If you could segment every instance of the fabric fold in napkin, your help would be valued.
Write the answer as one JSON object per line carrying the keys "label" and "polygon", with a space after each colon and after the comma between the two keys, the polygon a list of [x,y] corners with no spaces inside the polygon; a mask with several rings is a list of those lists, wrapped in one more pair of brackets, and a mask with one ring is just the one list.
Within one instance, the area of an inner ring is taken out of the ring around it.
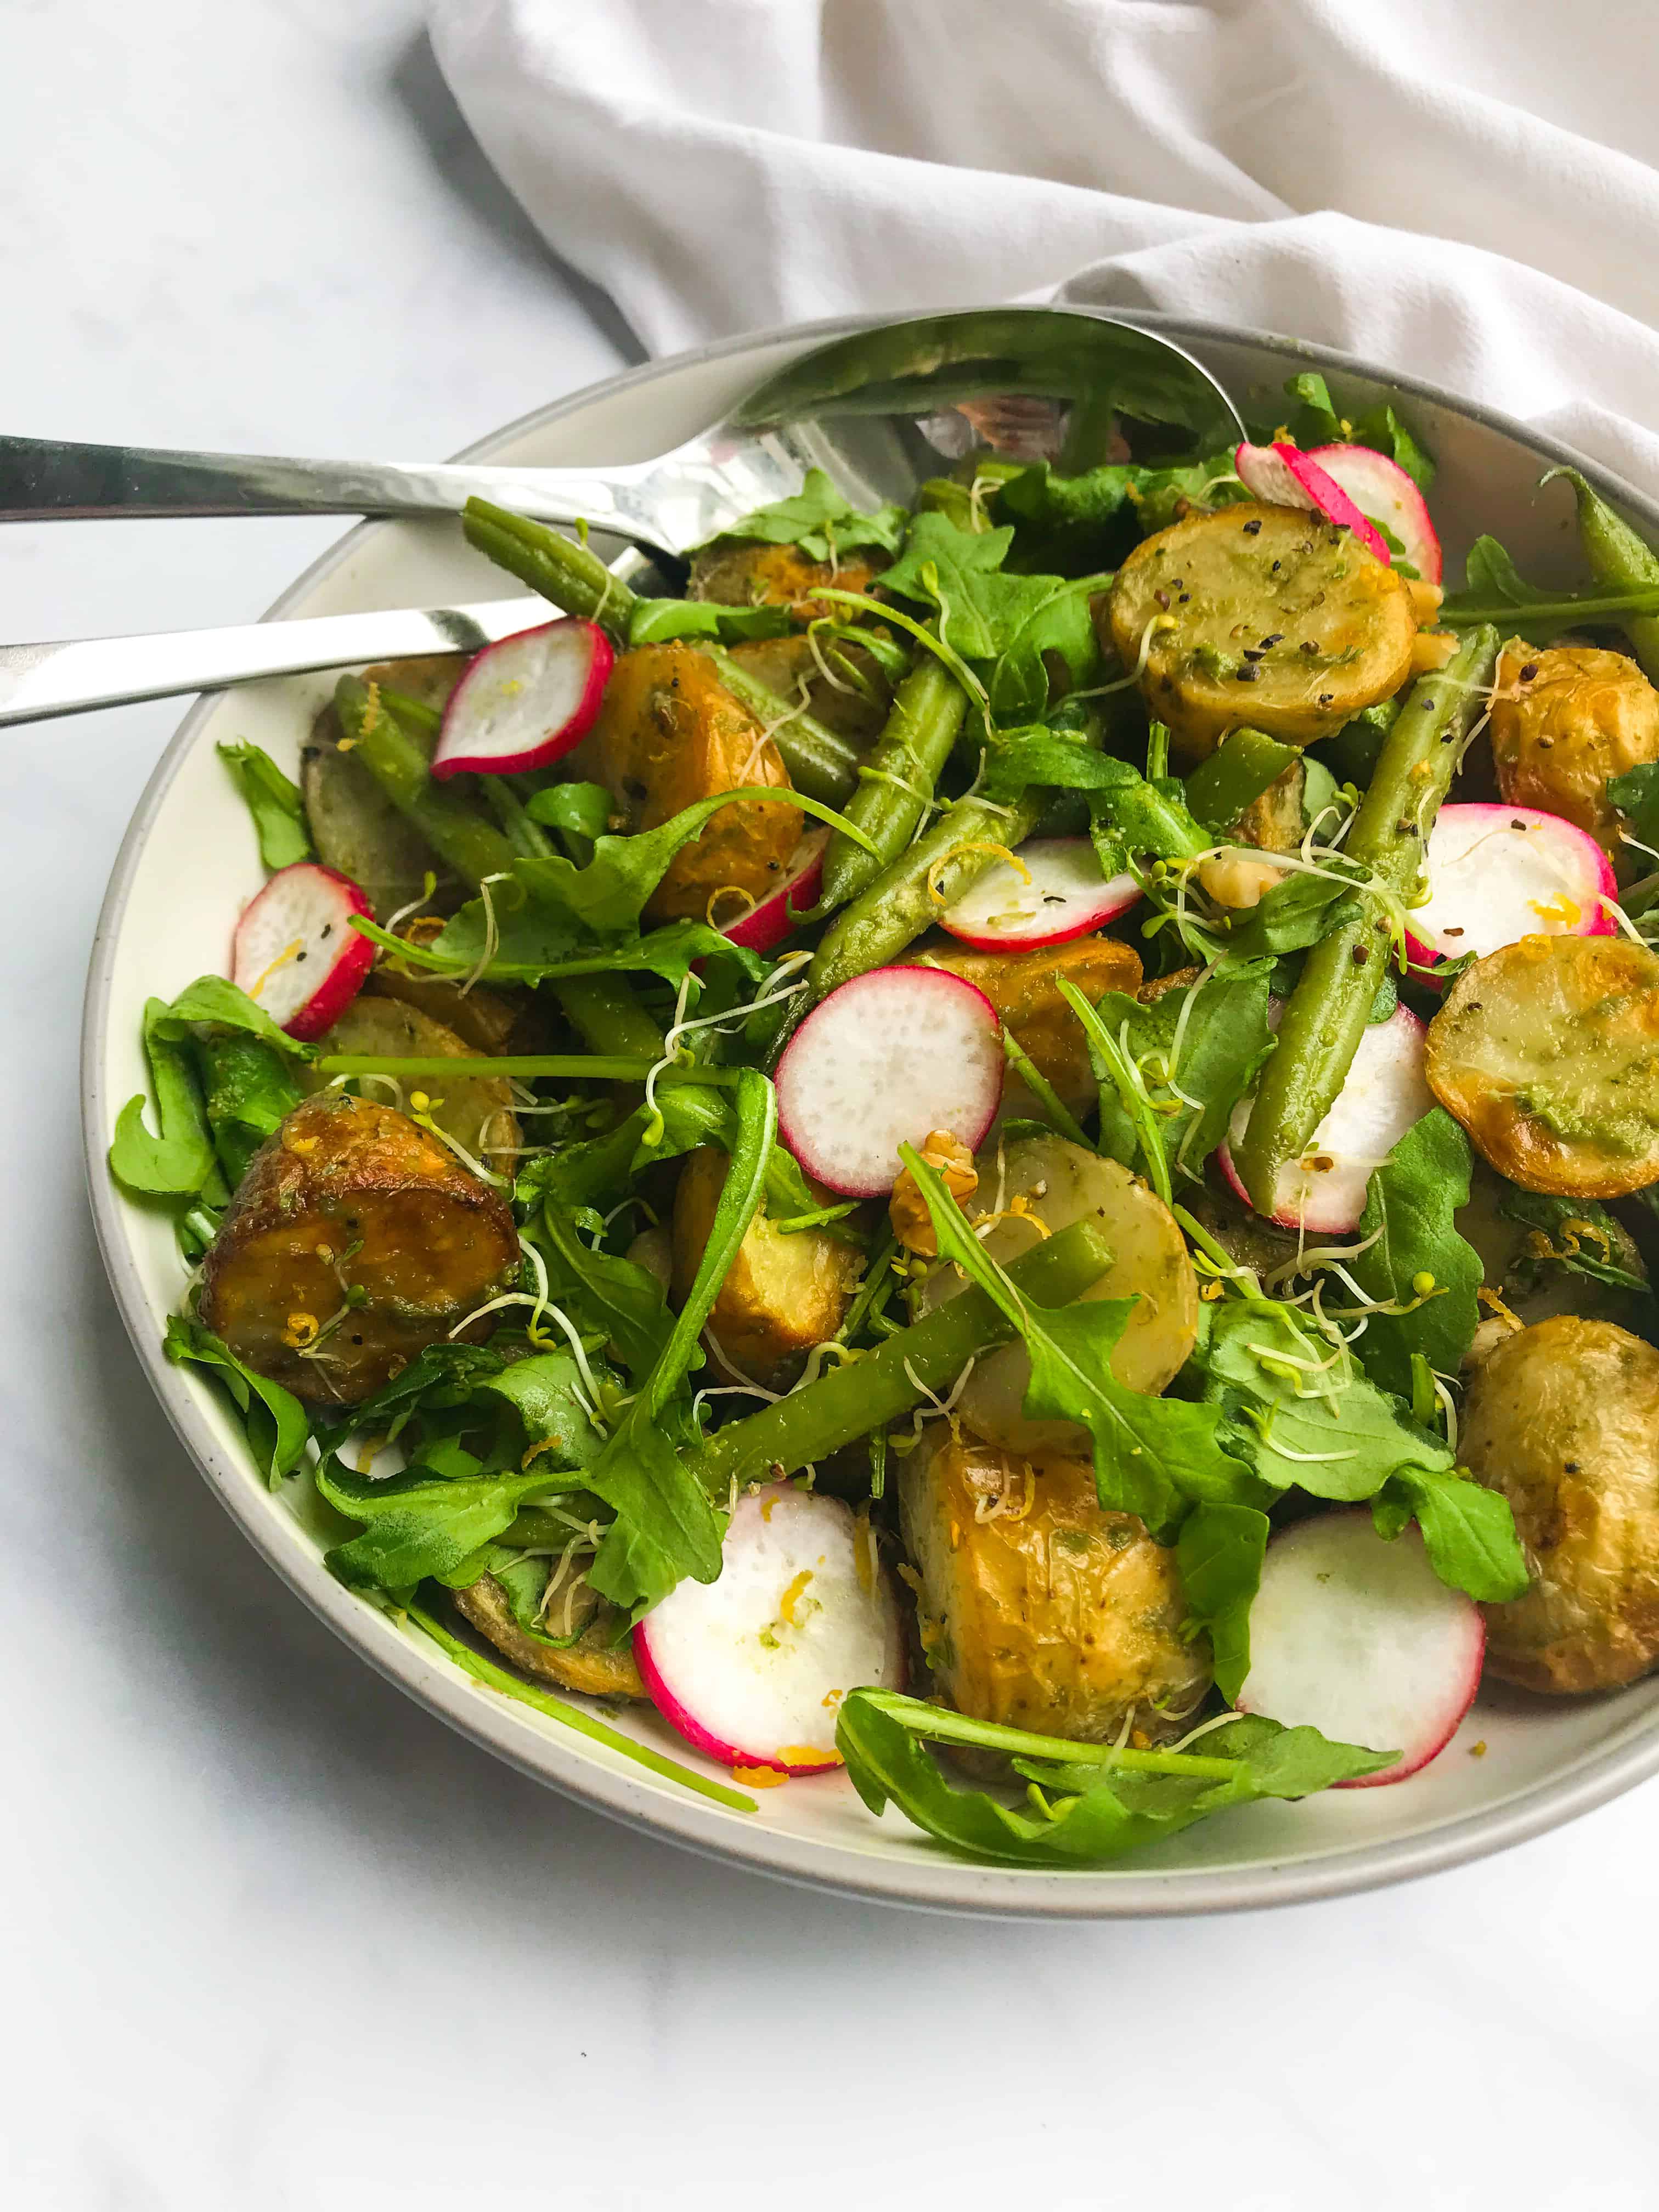
{"label": "fabric fold in napkin", "polygon": [[608,292],[653,353],[796,319],[1008,298],[1060,298],[1208,318],[1340,346],[1521,416],[1639,483],[1659,481],[1659,177],[1644,157],[1659,145],[1659,46],[1629,1],[1447,0],[432,0],[431,38],[453,94],[485,149],[557,253]]}

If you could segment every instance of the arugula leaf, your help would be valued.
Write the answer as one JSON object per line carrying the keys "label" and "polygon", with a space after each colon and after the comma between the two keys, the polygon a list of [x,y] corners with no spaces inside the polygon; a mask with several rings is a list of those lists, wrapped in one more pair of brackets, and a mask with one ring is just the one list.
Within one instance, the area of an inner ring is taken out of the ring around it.
{"label": "arugula leaf", "polygon": [[[1374,1381],[1400,1396],[1411,1395],[1411,1356],[1417,1352],[1443,1374],[1456,1375],[1480,1320],[1476,1292],[1482,1280],[1482,1261],[1455,1228],[1455,1212],[1468,1200],[1473,1155],[1467,1136],[1445,1109],[1436,1105],[1409,1130],[1370,1179],[1359,1235],[1360,1250],[1345,1264],[1369,1297],[1413,1310],[1371,1314],[1358,1346],[1362,1362]],[[1433,1278],[1431,1293],[1419,1304],[1416,1285],[1425,1274]]]}
{"label": "arugula leaf", "polygon": [[595,1331],[616,1348],[636,1385],[650,1375],[663,1355],[674,1324],[659,1279],[649,1270],[625,1259],[595,1249],[581,1241],[572,1218],[544,1205],[536,1240],[544,1254],[553,1300],[570,1311],[580,1326]]}
{"label": "arugula leaf", "polygon": [[1013,627],[1050,594],[1054,580],[1007,576],[1000,572],[1015,536],[1012,526],[984,532],[960,530],[946,515],[928,510],[915,517],[907,533],[902,554],[882,575],[883,588],[940,610],[939,638],[952,650],[969,660],[988,659],[1002,650]]}
{"label": "arugula leaf", "polygon": [[192,982],[172,1002],[167,1014],[167,1034],[181,1038],[198,1024],[244,1031],[292,1057],[307,1061],[316,1057],[316,1048],[289,1036],[246,994],[227,979],[206,975]]}
{"label": "arugula leaf", "polygon": [[1231,1299],[1205,1308],[1206,1322],[1192,1364],[1202,1380],[1204,1400],[1225,1418],[1227,1445],[1277,1492],[1294,1487],[1335,1503],[1368,1500],[1391,1476],[1409,1467],[1431,1473],[1450,1468],[1454,1456],[1442,1441],[1408,1421],[1393,1398],[1365,1378],[1352,1354],[1308,1330],[1291,1309],[1269,1300]]}
{"label": "arugula leaf", "polygon": [[[1171,1166],[1193,1179],[1200,1179],[1204,1165],[1223,1139],[1235,1105],[1249,1092],[1275,1042],[1268,1018],[1273,961],[1261,958],[1230,963],[1198,984],[1172,988],[1148,1005],[1122,993],[1109,992],[1097,1002],[1098,1018],[1113,1036],[1123,1039],[1151,1097]],[[1127,1166],[1137,1167],[1141,1152],[1133,1127],[1115,1099],[1102,1096],[1101,1146]]]}
{"label": "arugula leaf", "polygon": [[1191,1500],[1255,1500],[1256,1490],[1247,1468],[1224,1449],[1219,1438],[1220,1416],[1216,1407],[1145,1395],[1122,1386],[1110,1370],[1109,1356],[1127,1323],[1133,1300],[1090,1300],[1062,1310],[1036,1309],[1028,1303],[978,1240],[940,1177],[911,1146],[902,1144],[899,1154],[918,1184],[934,1229],[940,1256],[953,1261],[1013,1324],[1028,1350],[1032,1371],[1024,1409],[1030,1419],[1060,1419],[1081,1424],[1091,1438],[1097,1492],[1102,1507],[1136,1513],[1155,1534],[1175,1525]]}
{"label": "arugula leaf", "polygon": [[787,605],[764,604],[750,606],[727,605],[711,601],[674,599],[635,599],[629,611],[628,644],[629,647],[686,637],[710,636],[729,644],[791,635],[797,626],[793,611]]}
{"label": "arugula leaf", "polygon": [[501,1371],[505,1363],[500,1352],[489,1345],[442,1342],[426,1346],[397,1375],[331,1428],[321,1441],[331,1450],[343,1436],[355,1432],[379,1431],[392,1442],[415,1414],[458,1407],[470,1401],[480,1383]]}
{"label": "arugula leaf", "polygon": [[200,1034],[195,1051],[205,1094],[205,1110],[221,1167],[232,1190],[240,1184],[255,1153],[304,1095],[289,1059],[261,1037],[240,1030],[210,1030]]}
{"label": "arugula leaf", "polygon": [[[1395,1754],[1328,1741],[1311,1728],[1282,1729],[1277,1723],[1244,1717],[1208,1734],[1193,1751],[1137,1752],[1038,1735],[983,1723],[891,1692],[860,1688],[843,1700],[836,1741],[859,1796],[878,1816],[890,1802],[934,1839],[976,1859],[1037,1868],[1100,1865],[1176,1833],[1212,1812],[1268,1797],[1294,1798],[1382,1769]],[[1035,1812],[1016,1810],[982,1791],[957,1790],[924,1747],[927,1740],[963,1742],[1014,1754],[1017,1771],[1034,1784]]]}
{"label": "arugula leaf", "polygon": [[164,1355],[175,1364],[199,1364],[213,1369],[242,1417],[251,1449],[273,1489],[299,1464],[310,1434],[310,1422],[299,1401],[282,1386],[256,1373],[234,1356],[222,1340],[198,1322],[175,1314],[169,1316],[163,1341]]}
{"label": "arugula leaf", "polygon": [[1259,901],[1230,931],[1225,942],[1230,954],[1242,958],[1277,957],[1307,948],[1345,925],[1350,912],[1355,910],[1339,882],[1296,871],[1267,889]]}
{"label": "arugula leaf", "polygon": [[720,1572],[723,1521],[663,1431],[663,1420],[696,1354],[700,1337],[736,1253],[761,1202],[776,1130],[776,1096],[763,1075],[745,1068],[733,1098],[735,1129],[728,1171],[695,1279],[653,1370],[640,1386],[622,1425],[585,1474],[585,1486],[614,1508],[617,1516],[588,1574],[595,1591],[638,1617],[687,1577],[707,1583]]}
{"label": "arugula leaf", "polygon": [[[562,1350],[512,1362],[497,1374],[480,1377],[480,1387],[507,1401],[520,1415],[528,1449],[550,1465],[580,1469],[587,1468],[603,1451],[605,1438],[595,1426],[582,1387],[580,1372],[572,1351]],[[614,1379],[600,1362],[596,1377],[602,1386]]]}
{"label": "arugula leaf", "polygon": [[890,502],[873,513],[857,511],[823,469],[809,468],[800,493],[755,511],[736,521],[709,543],[734,539],[797,545],[808,558],[824,562],[857,546],[873,545],[892,553],[897,550],[908,518],[906,510]]}
{"label": "arugula leaf", "polygon": [[1583,624],[1620,623],[1632,614],[1659,614],[1659,586],[1614,590],[1595,586],[1581,591],[1536,587],[1526,583],[1502,544],[1487,534],[1476,539],[1467,557],[1464,589],[1446,596],[1439,610],[1442,623],[1459,628],[1490,622],[1515,623],[1530,643],[1543,647],[1565,630]]}
{"label": "arugula leaf", "polygon": [[1373,1502],[1373,1517],[1381,1534],[1396,1535],[1407,1514],[1417,1519],[1431,1565],[1441,1580],[1481,1602],[1502,1602],[1522,1595],[1531,1581],[1509,1504],[1502,1495],[1462,1474],[1412,1468],[1398,1471]]}
{"label": "arugula leaf", "polygon": [[[1529,1275],[1545,1267],[1558,1267],[1613,1288],[1651,1297],[1653,1292],[1628,1234],[1607,1208],[1595,1200],[1549,1195],[1507,1186],[1500,1202],[1500,1213],[1531,1231],[1527,1248],[1515,1266]],[[1636,1264],[1630,1267],[1620,1263],[1626,1254]]]}
{"label": "arugula leaf", "polygon": [[1257,1590],[1271,1523],[1265,1513],[1246,1505],[1218,1502],[1200,1504],[1182,1522],[1177,1541],[1177,1563],[1192,1623],[1210,1635],[1216,1685],[1229,1704],[1235,1702],[1249,1668],[1249,1613]]}
{"label": "arugula leaf", "polygon": [[1323,375],[1308,371],[1286,380],[1285,394],[1297,404],[1283,426],[1261,426],[1253,434],[1260,442],[1270,442],[1277,428],[1288,428],[1292,441],[1305,450],[1328,444],[1345,443],[1368,446],[1389,456],[1425,493],[1431,488],[1435,474],[1434,464],[1407,427],[1387,403],[1377,403],[1346,420],[1338,413]]}
{"label": "arugula leaf", "polygon": [[154,998],[146,1002],[143,1018],[143,1044],[155,1099],[160,1134],[153,1134],[144,1123],[145,1097],[142,1092],[131,1098],[119,1112],[108,1156],[111,1172],[130,1192],[155,1196],[185,1196],[199,1192],[214,1165],[214,1148],[190,1051],[167,1025],[171,1011],[167,1001]]}
{"label": "arugula leaf", "polygon": [[220,743],[216,749],[234,778],[254,821],[263,864],[272,872],[309,859],[313,855],[301,790],[262,749],[250,742]]}
{"label": "arugula leaf", "polygon": [[612,799],[605,787],[592,782],[562,782],[550,785],[531,795],[526,808],[532,819],[545,828],[594,840],[604,834],[610,822]]}
{"label": "arugula leaf", "polygon": [[468,1454],[456,1449],[449,1456],[452,1464],[470,1463],[477,1472],[435,1475],[427,1465],[413,1465],[404,1473],[378,1482],[352,1473],[331,1458],[319,1463],[315,1478],[318,1492],[336,1510],[363,1525],[357,1535],[325,1553],[325,1565],[349,1587],[380,1589],[394,1594],[410,1591],[427,1577],[467,1582],[477,1578],[468,1570],[480,1548],[507,1528],[524,1499],[574,1486],[561,1482],[558,1469],[540,1462],[528,1472],[487,1472]]}
{"label": "arugula leaf", "polygon": [[1092,684],[1102,671],[1103,656],[1091,612],[1092,599],[1110,586],[1110,576],[1096,574],[1070,580],[1031,579],[1051,583],[1052,588],[1014,621],[988,679],[988,690],[994,714],[1005,724],[1038,717],[1048,709],[1051,690],[1048,656],[1058,655],[1067,670],[1069,690]]}

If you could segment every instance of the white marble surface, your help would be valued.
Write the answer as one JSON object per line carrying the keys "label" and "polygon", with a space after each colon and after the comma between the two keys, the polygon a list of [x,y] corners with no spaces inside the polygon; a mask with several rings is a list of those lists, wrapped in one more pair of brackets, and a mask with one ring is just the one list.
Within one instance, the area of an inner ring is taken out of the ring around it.
{"label": "white marble surface", "polygon": [[[156,706],[5,738],[5,1020],[6,1336],[0,1604],[10,1680],[0,1707],[0,2202],[83,2212],[468,2206],[494,2196],[577,2207],[1039,2203],[1052,2210],[1176,2199],[1234,2212],[1425,2207],[1554,2212],[1651,2205],[1659,1801],[1651,1788],[1498,1862],[1373,1897],[1237,1921],[1042,1929],[933,1918],[821,1898],[704,1864],[567,1806],[452,1736],[339,1648],[249,1553],[174,1446],[113,1317],[85,1218],[76,1130],[75,1041],[87,945],[121,829],[176,711]],[[40,433],[253,447],[435,456],[624,359],[627,339],[547,257],[485,173],[434,77],[413,0],[14,0],[0,15],[7,124],[0,135],[0,424]],[[0,533],[0,626],[14,638],[249,618],[336,530],[332,524],[65,526]]]}

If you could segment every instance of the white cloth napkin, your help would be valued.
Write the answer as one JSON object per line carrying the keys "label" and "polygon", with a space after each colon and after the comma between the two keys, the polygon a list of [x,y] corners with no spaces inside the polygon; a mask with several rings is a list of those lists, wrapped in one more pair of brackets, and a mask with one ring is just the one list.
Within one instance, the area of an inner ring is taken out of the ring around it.
{"label": "white cloth napkin", "polygon": [[483,145],[556,252],[609,293],[649,349],[660,353],[740,331],[841,313],[1046,296],[1214,318],[1344,347],[1524,417],[1650,489],[1659,487],[1659,52],[1637,0],[432,0],[432,40],[451,87]]}

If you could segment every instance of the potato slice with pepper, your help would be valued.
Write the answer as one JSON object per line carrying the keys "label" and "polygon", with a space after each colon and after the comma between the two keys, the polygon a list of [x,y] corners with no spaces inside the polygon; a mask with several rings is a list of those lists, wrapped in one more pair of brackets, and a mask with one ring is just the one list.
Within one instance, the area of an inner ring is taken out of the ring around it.
{"label": "potato slice with pepper", "polygon": [[[923,955],[929,964],[946,969],[975,986],[992,1001],[1006,1026],[1067,1107],[1079,1116],[1094,1105],[1097,1091],[1081,1024],[1056,986],[1060,976],[1073,982],[1093,1005],[1109,990],[1135,994],[1141,981],[1141,963],[1133,948],[1109,937],[1090,933],[1060,945],[1024,952],[984,952],[945,948],[940,940],[931,940]],[[1042,1117],[1042,1109],[1011,1069],[1004,1095],[1003,1113]]]}
{"label": "potato slice with pepper", "polygon": [[[1089,1298],[1133,1299],[1133,1308],[1110,1359],[1114,1377],[1127,1388],[1155,1395],[1165,1388],[1185,1363],[1196,1340],[1198,1282],[1182,1232],[1170,1208],[1129,1170],[1056,1135],[993,1140],[977,1156],[978,1187],[963,1209],[971,1222],[996,1221],[981,1237],[985,1250],[1005,1267],[1046,1237],[1085,1218],[1095,1219],[1113,1246],[1114,1264],[1084,1296]],[[1087,1451],[1087,1437],[1072,1423],[1029,1419],[1023,1410],[1031,1364],[1023,1344],[1002,1345],[977,1362],[955,1402],[963,1419],[979,1435],[1011,1451]],[[945,1261],[928,1278],[922,1303],[930,1310],[966,1287],[959,1270]]]}
{"label": "potato slice with pepper", "polygon": [[1105,633],[1125,668],[1143,670],[1139,685],[1151,713],[1168,724],[1179,749],[1190,760],[1207,754],[1227,731],[1244,722],[1284,741],[1301,744],[1334,734],[1352,716],[1399,690],[1411,672],[1418,620],[1404,581],[1342,530],[1303,511],[1251,502],[1188,518],[1143,540],[1121,565],[1105,610]]}
{"label": "potato slice with pepper", "polygon": [[1212,1671],[1206,1642],[1182,1636],[1187,1607],[1173,1550],[1156,1545],[1138,1517],[1100,1508],[1091,1462],[1057,1455],[1021,1461],[939,1423],[930,1424],[919,1447],[902,1462],[899,1486],[903,1536],[917,1574],[921,1643],[939,1688],[958,1710],[981,1719],[1089,1742],[1115,1738],[1127,1718],[1151,1741],[1177,1735],[1208,1688]]}
{"label": "potato slice with pepper", "polygon": [[[681,641],[634,648],[617,658],[598,724],[587,744],[593,773],[611,793],[630,832],[653,829],[698,799],[747,785],[788,788],[789,780],[776,747],[758,720],[724,687],[711,657]],[[647,921],[703,918],[716,892],[733,888],[758,901],[783,878],[800,833],[800,815],[793,808],[746,799],[715,813],[702,833],[678,853],[646,908]]]}
{"label": "potato slice with pepper", "polygon": [[790,606],[803,623],[826,615],[837,617],[848,611],[813,599],[812,592],[827,586],[854,592],[866,592],[889,561],[887,555],[863,547],[836,563],[811,561],[798,546],[725,538],[701,550],[692,558],[688,597],[728,605],[782,605]]}
{"label": "potato slice with pepper", "polygon": [[1659,954],[1622,938],[1539,935],[1525,937],[1474,963],[1459,979],[1427,1030],[1425,1076],[1435,1096],[1461,1122],[1488,1164],[1524,1188],[1569,1197],[1608,1199],[1659,1181]]}
{"label": "potato slice with pepper", "polygon": [[1659,1350],[1613,1324],[1565,1314],[1510,1334],[1478,1365],[1469,1383],[1460,1449],[1473,1474],[1510,1502],[1534,1580],[1520,1598],[1486,1607],[1487,1668],[1504,1680],[1544,1692],[1572,1693],[1622,1686],[1659,1665]]}
{"label": "potato slice with pepper", "polygon": [[245,1364],[307,1399],[350,1406],[373,1395],[428,1345],[446,1340],[477,1307],[512,1285],[520,1254],[511,1210],[495,1190],[464,1169],[441,1142],[396,1110],[331,1090],[296,1106],[253,1159],[204,1262],[200,1316]]}
{"label": "potato slice with pepper", "polygon": [[581,1575],[566,1583],[555,1599],[554,1620],[562,1633],[567,1621],[580,1631],[575,1642],[560,1650],[526,1632],[516,1620],[500,1583],[487,1574],[472,1584],[453,1592],[455,1605],[463,1616],[507,1658],[526,1674],[570,1691],[598,1697],[645,1698],[646,1692],[628,1640],[616,1641],[623,1620],[616,1608],[599,1598]]}
{"label": "potato slice with pepper", "polygon": [[[521,1129],[512,1109],[512,1088],[505,1078],[470,1076],[450,1079],[430,1077],[404,1085],[406,1092],[419,1090],[432,1099],[431,1117],[435,1125],[474,1157],[511,1173]],[[476,1058],[476,1048],[453,1030],[413,1006],[364,994],[353,1003],[319,1043],[321,1053],[395,1058]]]}
{"label": "potato slice with pepper", "polygon": [[[737,1370],[761,1379],[779,1376],[799,1356],[836,1333],[857,1285],[862,1264],[860,1249],[817,1228],[783,1233],[763,1214],[756,1214],[730,1267],[711,1314],[708,1330],[718,1353],[724,1353]],[[724,1152],[705,1146],[689,1154],[676,1188],[672,1232],[672,1295],[678,1305],[687,1297],[707,1243],[728,1166]],[[814,1195],[828,1205],[830,1196],[815,1190]]]}
{"label": "potato slice with pepper", "polygon": [[1634,767],[1659,761],[1659,694],[1634,660],[1623,653],[1583,646],[1561,646],[1540,651],[1512,639],[1500,655],[1490,723],[1492,751],[1501,794],[1506,801],[1555,812],[1594,835],[1615,860],[1630,859],[1630,850],[1619,838],[1619,813],[1606,794],[1608,780]]}

